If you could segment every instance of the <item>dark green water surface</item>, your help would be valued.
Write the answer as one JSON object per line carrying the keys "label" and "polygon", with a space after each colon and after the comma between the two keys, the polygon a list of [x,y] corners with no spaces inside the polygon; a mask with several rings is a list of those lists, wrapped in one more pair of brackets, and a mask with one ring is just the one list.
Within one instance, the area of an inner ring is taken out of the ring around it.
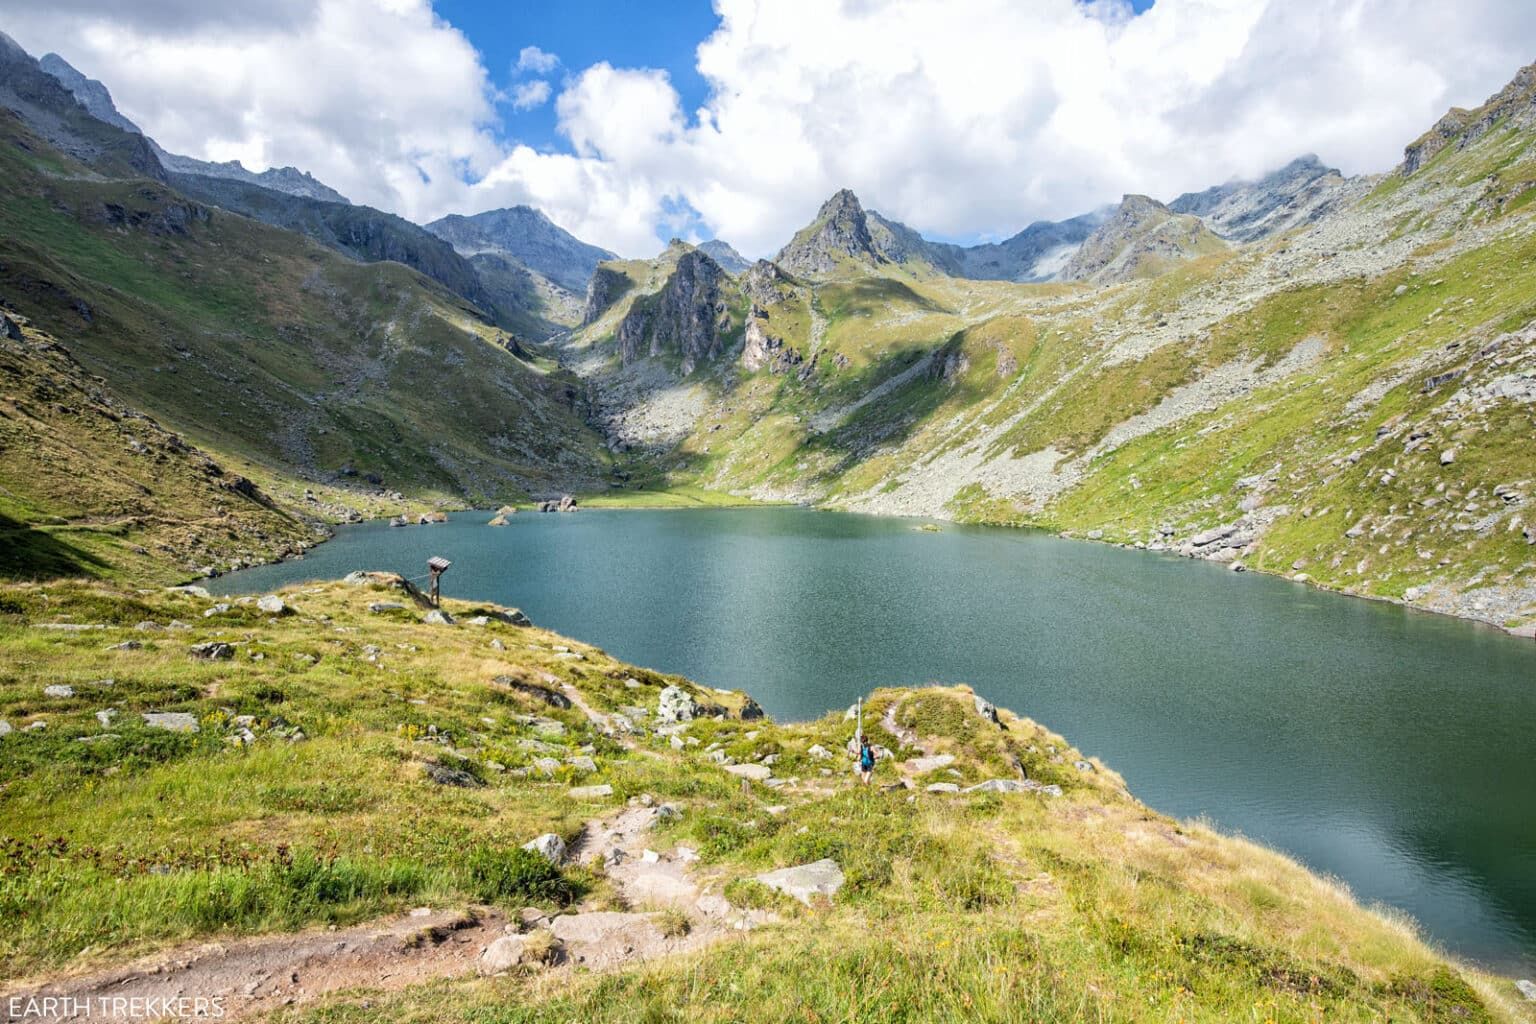
{"label": "dark green water surface", "polygon": [[507,528],[486,528],[487,515],[464,513],[446,525],[393,529],[379,523],[347,528],[301,561],[254,569],[213,582],[227,592],[248,592],[370,568],[419,575],[429,554],[452,559],[445,594],[517,605],[542,626],[600,646],[621,659],[722,687],[746,689],[781,721],[817,717],[880,685],[964,682],[997,703],[1039,720],[1121,772],[1139,799],[1180,817],[1206,816],[1218,825],[1290,852],[1315,869],[1344,879],[1362,899],[1402,908],[1448,949],[1519,977],[1536,973],[1536,644],[1475,624],[1324,593],[1288,582],[1190,561],[1012,530],[945,526],[940,533],[921,532],[911,522],[788,508],[722,511],[584,511],[571,515],[518,514]]}

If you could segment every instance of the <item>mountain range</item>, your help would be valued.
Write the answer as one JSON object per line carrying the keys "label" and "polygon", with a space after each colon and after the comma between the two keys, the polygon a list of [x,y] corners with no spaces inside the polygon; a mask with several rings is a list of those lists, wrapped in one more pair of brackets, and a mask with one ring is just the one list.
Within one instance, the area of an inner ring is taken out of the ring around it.
{"label": "mountain range", "polygon": [[[10,328],[7,393],[35,392],[54,376],[92,394],[92,415],[41,417],[5,455],[4,529],[41,551],[63,535],[98,572],[153,574],[224,569],[301,548],[330,522],[418,503],[498,502],[572,492],[640,496],[682,489],[878,512],[1025,525],[1213,560],[1530,631],[1536,615],[1526,503],[1533,355],[1528,205],[1536,178],[1530,69],[1476,111],[1453,110],[1407,147],[1401,165],[1381,175],[1346,177],[1309,154],[1270,174],[1160,201],[1142,194],[1065,221],[1034,223],[1001,242],[962,246],[933,240],[838,190],[771,260],[746,260],[725,241],[673,241],[656,258],[627,260],[577,239],[528,206],[446,217],[424,226],[355,203],[292,167],[259,172],[167,154],[115,108],[109,90],[51,54],[39,62],[0,36],[0,149],[7,201],[0,213],[0,304]],[[166,433],[137,443],[200,456],[154,464],[184,479],[189,501],[242,525],[165,569],[151,553],[187,523],[153,500],[68,493],[67,479],[89,479],[96,437],[122,408]],[[73,476],[39,473],[48,452],[80,452]],[[191,482],[196,474],[231,483],[212,492]]]}

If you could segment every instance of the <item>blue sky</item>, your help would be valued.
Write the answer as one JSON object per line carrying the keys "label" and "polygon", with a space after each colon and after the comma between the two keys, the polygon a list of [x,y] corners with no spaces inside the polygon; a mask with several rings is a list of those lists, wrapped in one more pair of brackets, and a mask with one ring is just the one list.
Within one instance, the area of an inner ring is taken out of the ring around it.
{"label": "blue sky", "polygon": [[[659,3],[613,0],[434,0],[433,6],[438,15],[466,34],[480,53],[494,85],[505,90],[539,76],[549,80],[557,96],[562,81],[601,61],[617,66],[665,69],[687,112],[695,110],[707,97],[707,84],[695,68],[695,48],[718,26],[718,18],[707,0],[669,0]],[[518,111],[509,102],[498,105],[503,135],[542,149],[569,149],[567,142],[558,135],[553,100],[533,109]],[[560,57],[561,66],[545,76],[515,70],[521,50],[529,45]]]}

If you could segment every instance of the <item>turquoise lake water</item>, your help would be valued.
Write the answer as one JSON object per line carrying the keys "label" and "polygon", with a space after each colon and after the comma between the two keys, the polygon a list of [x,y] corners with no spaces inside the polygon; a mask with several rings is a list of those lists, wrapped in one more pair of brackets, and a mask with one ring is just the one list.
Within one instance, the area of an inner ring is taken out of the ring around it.
{"label": "turquoise lake water", "polygon": [[1122,773],[1134,794],[1158,810],[1182,817],[1206,816],[1217,826],[1265,842],[1347,882],[1361,899],[1405,909],[1444,947],[1503,972],[1536,975],[1536,645],[1485,626],[1320,592],[1298,584],[1172,557],[1058,539],[1035,532],[945,525],[940,533],[918,531],[913,521],[776,508],[714,511],[584,511],[574,514],[518,514],[505,529],[484,526],[489,514],[457,513],[447,525],[393,529],[382,523],[345,528],[305,559],[224,576],[209,589],[246,593],[367,568],[419,575],[431,554],[451,559],[444,594],[516,605],[542,626],[602,647],[623,660],[753,694],[771,715],[787,721],[819,716],[880,685],[965,682],[995,702],[1039,720]]}

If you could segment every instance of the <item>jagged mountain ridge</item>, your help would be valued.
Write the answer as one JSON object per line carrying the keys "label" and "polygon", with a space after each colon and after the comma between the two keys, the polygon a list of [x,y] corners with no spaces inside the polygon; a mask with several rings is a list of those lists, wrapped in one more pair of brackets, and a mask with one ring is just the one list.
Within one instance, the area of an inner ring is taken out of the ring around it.
{"label": "jagged mountain ridge", "polygon": [[1252,242],[1315,221],[1349,196],[1346,180],[1337,169],[1324,166],[1315,154],[1308,154],[1254,181],[1235,181],[1200,192],[1181,195],[1167,205],[1173,213],[1198,215],[1217,236],[1233,241]]}
{"label": "jagged mountain ridge", "polygon": [[146,137],[162,165],[170,172],[236,180],[298,196],[331,202],[350,203],[348,199],[308,173],[293,167],[271,168],[261,172],[250,172],[238,161],[215,163],[170,153],[147,136],[140,128],[117,109],[108,89],[101,81],[86,77],[55,52],[39,58],[38,67],[59,81],[94,118],[130,133]]}

